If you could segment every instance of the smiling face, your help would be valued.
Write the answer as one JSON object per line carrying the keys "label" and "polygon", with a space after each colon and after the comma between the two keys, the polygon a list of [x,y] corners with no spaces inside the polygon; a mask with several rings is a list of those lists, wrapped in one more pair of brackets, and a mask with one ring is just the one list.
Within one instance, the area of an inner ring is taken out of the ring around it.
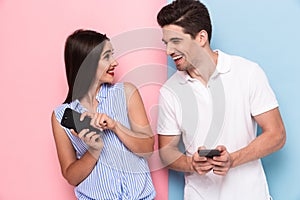
{"label": "smiling face", "polygon": [[106,83],[112,83],[114,79],[114,71],[118,64],[114,57],[113,56],[113,48],[111,42],[107,41],[105,41],[105,42],[102,53],[101,53],[96,74],[96,80],[98,80],[99,84]]}
{"label": "smiling face", "polygon": [[183,28],[179,26],[175,25],[167,25],[163,27],[163,41],[166,45],[166,50],[168,55],[171,56],[174,61],[176,65],[177,70],[181,71],[185,71],[192,67],[191,61],[192,61],[195,55],[192,54],[194,54],[192,50],[193,49],[195,45],[195,41],[190,35],[183,32]]}
{"label": "smiling face", "polygon": [[163,30],[163,41],[166,45],[167,54],[172,57],[176,65],[177,71],[186,71],[193,78],[197,78],[197,77],[205,82],[207,82],[209,78],[215,70],[216,65],[217,61],[217,54],[212,51],[209,44],[207,31],[203,30],[199,31],[194,38],[189,34],[185,33],[183,28],[181,26],[170,24],[172,25],[166,25],[162,28]]}

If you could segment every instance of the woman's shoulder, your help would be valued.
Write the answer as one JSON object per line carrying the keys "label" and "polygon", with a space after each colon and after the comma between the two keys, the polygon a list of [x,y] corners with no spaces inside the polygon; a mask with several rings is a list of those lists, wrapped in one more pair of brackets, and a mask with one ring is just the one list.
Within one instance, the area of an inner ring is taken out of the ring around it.
{"label": "woman's shoulder", "polygon": [[120,93],[124,94],[127,97],[131,95],[135,92],[137,91],[137,87],[132,83],[128,82],[119,82],[109,86],[109,88],[113,91],[120,91],[116,93],[122,92]]}
{"label": "woman's shoulder", "polygon": [[124,90],[126,95],[129,95],[136,91],[137,91],[137,87],[132,83],[128,82],[124,82],[123,84],[124,86]]}
{"label": "woman's shoulder", "polygon": [[107,84],[107,87],[111,89],[115,89],[124,88],[126,84],[126,82],[116,82],[118,83],[111,84]]}
{"label": "woman's shoulder", "polygon": [[107,86],[109,90],[122,90],[126,93],[128,93],[129,91],[129,93],[136,90],[137,88],[133,83],[127,82],[120,82],[110,85]]}

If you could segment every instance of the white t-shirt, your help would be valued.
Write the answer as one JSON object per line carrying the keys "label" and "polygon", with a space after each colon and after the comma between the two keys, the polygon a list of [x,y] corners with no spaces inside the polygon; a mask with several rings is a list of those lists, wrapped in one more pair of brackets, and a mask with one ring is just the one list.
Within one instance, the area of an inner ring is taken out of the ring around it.
{"label": "white t-shirt", "polygon": [[[216,68],[216,72],[206,86],[199,81],[190,77],[186,72],[177,71],[164,85],[160,91],[158,123],[157,126],[159,135],[178,135],[182,134],[183,141],[185,146],[186,154],[190,156],[197,151],[198,147],[204,145],[210,131],[213,115],[218,115],[218,111],[214,110],[212,92],[209,85],[216,79],[221,80],[224,96],[220,96],[219,103],[226,108],[219,112],[223,117],[221,126],[217,133],[213,144],[206,148],[213,148],[219,145],[224,145],[230,153],[247,146],[250,142],[256,138],[257,124],[252,117],[278,107],[278,104],[275,96],[262,69],[255,63],[240,57],[228,55],[218,50],[218,63]],[[203,176],[201,176],[196,173],[185,173],[185,199],[192,200],[196,199],[215,200],[254,200],[265,200],[270,199],[266,178],[260,160],[256,160],[231,169],[225,177],[216,175],[211,172]]]}

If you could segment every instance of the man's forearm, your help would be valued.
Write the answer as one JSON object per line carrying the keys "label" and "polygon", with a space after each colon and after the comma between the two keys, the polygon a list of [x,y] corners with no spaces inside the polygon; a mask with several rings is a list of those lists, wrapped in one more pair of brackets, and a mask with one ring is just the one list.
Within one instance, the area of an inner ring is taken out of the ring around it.
{"label": "man's forearm", "polygon": [[176,171],[187,172],[194,172],[194,170],[192,164],[192,157],[184,155],[184,154],[177,150],[173,149],[170,149],[166,150],[162,150],[160,151],[160,155],[164,164],[168,166],[168,168],[172,169]]}
{"label": "man's forearm", "polygon": [[259,159],[268,155],[280,149],[284,145],[285,141],[285,134],[274,134],[267,132],[268,133],[263,133],[254,140],[246,147],[235,152],[231,153],[232,160],[233,162],[231,167],[235,167],[254,160]]}

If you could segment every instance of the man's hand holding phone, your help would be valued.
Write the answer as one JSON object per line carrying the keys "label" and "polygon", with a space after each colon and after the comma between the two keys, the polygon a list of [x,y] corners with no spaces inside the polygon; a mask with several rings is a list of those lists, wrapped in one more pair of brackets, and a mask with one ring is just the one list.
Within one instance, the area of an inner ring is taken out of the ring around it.
{"label": "man's hand holding phone", "polygon": [[[192,157],[192,162],[193,168],[198,174],[203,175],[204,175],[213,169],[214,166],[212,165],[210,161],[211,159],[210,157],[202,156],[203,154],[204,156],[203,151],[206,150],[205,147],[201,146],[203,147],[199,147],[197,152],[194,153]],[[201,155],[200,157],[200,153],[201,151]]]}
{"label": "man's hand holding phone", "polygon": [[213,170],[214,174],[224,176],[227,174],[232,165],[232,159],[229,152],[227,150],[225,146],[221,145],[219,146],[217,146],[216,149],[220,151],[220,156],[216,156],[211,160],[211,164],[214,165]]}
{"label": "man's hand holding phone", "polygon": [[225,175],[226,175],[229,170],[231,166],[232,162],[230,155],[227,150],[225,146],[219,146],[215,148],[217,149],[206,149],[206,148],[202,146],[203,147],[199,147],[197,152],[195,152],[192,158],[192,164],[194,169],[198,174],[203,175],[207,173],[212,170],[215,174],[224,176]]}

